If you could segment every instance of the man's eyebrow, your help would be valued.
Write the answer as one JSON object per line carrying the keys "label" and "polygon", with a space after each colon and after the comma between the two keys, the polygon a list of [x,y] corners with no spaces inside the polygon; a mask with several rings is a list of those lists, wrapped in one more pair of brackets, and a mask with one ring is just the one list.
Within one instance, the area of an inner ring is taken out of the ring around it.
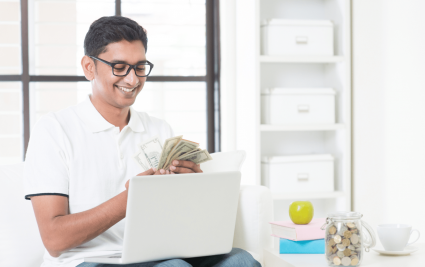
{"label": "man's eyebrow", "polygon": [[[110,62],[113,63],[119,63],[130,64],[128,62],[120,60],[114,60]],[[143,63],[144,63],[148,60],[141,60],[136,63],[136,64]]]}

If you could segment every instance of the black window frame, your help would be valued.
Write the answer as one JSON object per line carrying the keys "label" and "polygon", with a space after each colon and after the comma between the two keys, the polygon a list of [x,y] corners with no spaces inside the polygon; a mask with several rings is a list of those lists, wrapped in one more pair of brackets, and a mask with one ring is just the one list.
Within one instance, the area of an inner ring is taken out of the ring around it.
{"label": "black window frame", "polygon": [[[219,0],[206,0],[206,76],[149,76],[146,82],[206,82],[207,132],[207,149],[211,153],[220,151],[220,75],[219,22]],[[29,92],[30,82],[78,82],[83,81],[90,82],[83,76],[59,75],[29,75],[29,39],[28,0],[20,0],[21,26],[21,49],[22,71],[22,75],[0,75],[0,82],[22,82],[22,92],[23,156],[24,160],[30,136],[30,119]],[[115,16],[121,16],[121,0],[115,0]]]}

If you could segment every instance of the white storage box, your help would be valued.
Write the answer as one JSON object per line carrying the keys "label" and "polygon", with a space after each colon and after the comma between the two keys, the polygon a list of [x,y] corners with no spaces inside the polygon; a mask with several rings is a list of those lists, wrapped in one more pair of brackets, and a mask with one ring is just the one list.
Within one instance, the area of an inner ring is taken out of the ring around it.
{"label": "white storage box", "polygon": [[326,154],[319,155],[310,155],[284,156],[262,157],[262,184],[270,188],[273,193],[321,192],[330,192],[334,191],[334,159],[332,155]]}
{"label": "white storage box", "polygon": [[335,123],[335,90],[328,88],[316,88],[312,89],[298,88],[276,88],[268,89],[262,89],[261,101],[262,113],[262,124],[311,124],[318,123],[331,124]]}
{"label": "white storage box", "polygon": [[334,45],[333,22],[326,20],[297,20],[275,19],[270,19],[262,22],[261,27],[262,53],[264,55],[291,55],[314,56],[330,56],[334,55]]}

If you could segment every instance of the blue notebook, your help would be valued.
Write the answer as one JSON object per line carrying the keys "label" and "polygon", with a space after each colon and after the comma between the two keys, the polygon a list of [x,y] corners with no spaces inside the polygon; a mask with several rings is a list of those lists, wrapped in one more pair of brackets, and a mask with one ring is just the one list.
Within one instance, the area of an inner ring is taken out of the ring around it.
{"label": "blue notebook", "polygon": [[324,254],[325,252],[325,239],[310,240],[298,241],[294,241],[286,239],[280,239],[279,242],[279,253],[282,254]]}

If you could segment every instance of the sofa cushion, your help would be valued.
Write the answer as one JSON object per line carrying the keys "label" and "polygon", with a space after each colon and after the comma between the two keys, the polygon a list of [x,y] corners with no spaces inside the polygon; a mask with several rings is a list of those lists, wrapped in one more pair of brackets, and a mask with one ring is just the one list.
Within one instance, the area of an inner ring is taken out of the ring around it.
{"label": "sofa cushion", "polygon": [[2,256],[0,258],[0,266],[15,267],[35,267],[41,265],[44,252],[44,247],[41,240],[31,203],[32,202],[24,199],[23,182],[23,163],[19,164],[0,166],[0,210],[1,214],[0,227],[0,251]]}
{"label": "sofa cushion", "polygon": [[240,191],[238,208],[235,229],[233,244],[233,247],[241,248],[250,252],[256,253],[261,260],[263,257],[263,252],[264,248],[273,248],[273,239],[271,235],[271,229],[269,222],[273,220],[273,202],[272,195],[269,189],[265,186],[243,185]]}

